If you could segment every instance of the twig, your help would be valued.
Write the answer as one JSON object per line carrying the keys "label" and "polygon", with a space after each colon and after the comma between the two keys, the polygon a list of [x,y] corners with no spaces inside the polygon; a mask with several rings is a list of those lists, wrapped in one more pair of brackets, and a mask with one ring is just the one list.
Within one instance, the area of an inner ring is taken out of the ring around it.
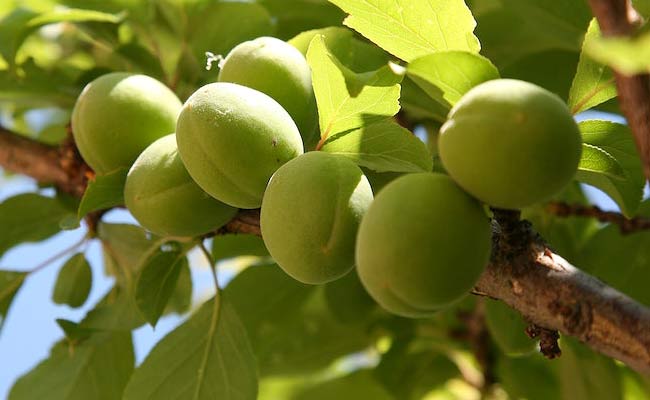
{"label": "twig", "polygon": [[[635,140],[643,165],[646,179],[650,181],[650,75],[644,74],[629,76],[614,71],[621,108],[634,135]],[[630,0],[589,0],[592,11],[598,22],[602,33],[605,37],[628,36],[633,35],[642,20],[632,6]]]}
{"label": "twig", "polygon": [[81,239],[70,246],[55,254],[45,260],[30,270],[29,273],[31,274],[39,271],[61,258],[69,254],[87,242],[88,236],[84,235]]}
{"label": "twig", "polygon": [[561,202],[552,202],[547,204],[546,209],[549,213],[562,217],[576,216],[593,218],[601,222],[614,224],[619,227],[621,234],[627,234],[650,229],[650,218],[642,217],[627,218],[619,212],[605,211],[596,206],[589,206],[578,204],[569,204]]}

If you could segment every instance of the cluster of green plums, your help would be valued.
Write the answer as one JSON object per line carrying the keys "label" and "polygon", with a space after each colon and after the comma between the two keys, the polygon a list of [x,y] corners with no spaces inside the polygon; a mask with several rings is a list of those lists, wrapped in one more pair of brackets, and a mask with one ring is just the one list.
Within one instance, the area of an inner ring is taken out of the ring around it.
{"label": "cluster of green plums", "polygon": [[146,229],[163,236],[202,236],[223,226],[241,209],[261,208],[260,221],[263,240],[273,258],[289,275],[304,283],[319,284],[338,279],[355,268],[368,293],[388,311],[408,317],[425,317],[461,299],[475,284],[488,261],[491,249],[491,225],[483,203],[500,208],[522,208],[553,196],[573,178],[580,157],[581,141],[577,126],[565,104],[555,95],[531,83],[503,79],[486,82],[469,91],[453,108],[439,134],[439,155],[449,175],[430,172],[403,174],[378,190],[355,163],[343,156],[311,150],[317,137],[317,110],[311,82],[311,71],[302,53],[284,41],[266,36],[237,45],[223,60],[217,82],[202,86],[183,103],[165,85],[147,76],[124,73],[107,73],[87,85],[73,109],[73,132],[80,153],[98,175],[129,168],[124,191],[125,206]]}

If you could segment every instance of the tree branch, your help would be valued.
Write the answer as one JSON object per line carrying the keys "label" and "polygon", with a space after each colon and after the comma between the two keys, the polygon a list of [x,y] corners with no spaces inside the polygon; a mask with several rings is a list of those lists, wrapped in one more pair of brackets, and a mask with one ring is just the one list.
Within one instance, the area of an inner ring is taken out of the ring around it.
{"label": "tree branch", "polygon": [[53,184],[68,193],[80,197],[85,190],[87,179],[86,173],[91,171],[80,158],[70,141],[64,141],[63,145],[59,147],[49,146],[22,136],[0,126],[0,166],[8,171],[33,177],[38,182],[44,184]]}
{"label": "tree branch", "polygon": [[[576,337],[598,351],[622,361],[642,373],[650,374],[650,310],[632,299],[579,270],[549,250],[544,242],[531,228],[529,223],[520,221],[518,212],[495,210],[495,215],[500,224],[495,224],[493,257],[475,287],[474,293],[484,295],[501,300],[520,312],[530,322],[549,331],[558,330],[564,334]],[[58,150],[15,135],[5,130],[0,130],[0,166],[17,173],[27,174],[44,183],[50,183],[64,187],[82,187],[77,181],[78,175],[70,174],[56,157],[66,157],[66,150]],[[217,233],[244,233],[261,235],[259,224],[259,210],[243,210]]]}
{"label": "tree branch", "polygon": [[551,202],[547,204],[546,210],[552,214],[563,217],[574,216],[593,218],[601,222],[617,225],[622,234],[628,234],[644,230],[650,230],[650,218],[640,216],[628,219],[619,212],[605,211],[596,206],[587,206],[579,204],[569,204],[561,202]]}
{"label": "tree branch", "polygon": [[[627,76],[614,71],[621,108],[634,135],[636,145],[643,163],[646,179],[650,181],[650,75],[642,74]],[[640,17],[631,4],[630,0],[589,0],[592,11],[598,22],[602,33],[604,37],[627,36],[632,35],[641,21]]]}
{"label": "tree branch", "polygon": [[[650,310],[627,296],[571,265],[560,256],[550,251],[545,243],[526,221],[521,221],[514,225],[511,220],[496,227],[492,259],[475,287],[476,293],[501,300],[520,312],[525,318],[540,327],[560,332],[577,338],[595,350],[620,360],[642,373],[650,375]],[[512,225],[512,231],[504,231],[500,228],[505,225]],[[514,243],[509,239],[515,237],[518,241]]]}

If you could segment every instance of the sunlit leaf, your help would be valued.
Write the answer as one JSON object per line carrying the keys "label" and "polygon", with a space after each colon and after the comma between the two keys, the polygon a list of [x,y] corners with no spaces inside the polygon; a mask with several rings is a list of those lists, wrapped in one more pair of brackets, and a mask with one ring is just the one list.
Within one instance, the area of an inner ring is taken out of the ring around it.
{"label": "sunlit leaf", "polygon": [[477,52],[480,48],[479,40],[472,34],[476,24],[470,11],[462,0],[448,0],[443,2],[432,0],[390,0],[386,1],[366,0],[329,0],[351,15],[344,20],[344,24],[354,29],[387,51],[406,61],[437,51],[448,50],[463,50]]}
{"label": "sunlit leaf", "polygon": [[221,297],[207,302],[184,323],[169,334],[154,347],[141,366],[137,368],[125,391],[124,400],[171,399],[193,399],[254,400],[257,395],[257,375],[254,357],[245,330],[232,306],[225,297]]}

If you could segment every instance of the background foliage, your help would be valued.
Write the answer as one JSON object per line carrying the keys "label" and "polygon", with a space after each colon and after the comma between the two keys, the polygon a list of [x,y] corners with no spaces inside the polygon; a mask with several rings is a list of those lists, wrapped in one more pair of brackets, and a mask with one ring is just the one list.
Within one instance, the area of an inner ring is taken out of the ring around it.
{"label": "background foliage", "polygon": [[[205,51],[223,55],[240,42],[269,34],[287,40],[304,53],[311,67],[318,108],[322,151],[345,155],[365,169],[375,189],[401,173],[442,169],[435,152],[435,136],[449,109],[471,87],[496,77],[517,78],[537,83],[564,98],[575,115],[586,110],[619,113],[613,77],[608,64],[630,72],[648,71],[647,34],[628,41],[603,39],[585,1],[486,0],[391,0],[376,2],[357,0],[261,0],[254,2],[191,0],[5,0],[0,5],[0,125],[46,144],[65,141],[72,105],[86,83],[107,71],[143,72],[169,85],[184,101],[199,85],[216,80],[216,72],[205,70]],[[550,363],[534,351],[514,355],[490,338],[503,334],[487,324],[488,332],[472,332],[467,319],[485,307],[484,300],[471,297],[431,319],[410,320],[385,314],[365,293],[355,273],[318,287],[299,284],[273,265],[260,238],[244,235],[215,236],[211,241],[211,258],[219,264],[236,257],[241,270],[213,299],[193,304],[188,254],[199,241],[154,237],[136,225],[103,222],[83,240],[60,255],[67,260],[52,285],[52,301],[74,307],[84,304],[94,278],[84,253],[87,240],[101,242],[104,272],[115,280],[113,288],[79,321],[58,320],[63,336],[44,360],[16,382],[8,399],[144,399],[148,398],[239,399],[421,399],[477,398],[491,382],[493,398],[637,399],[650,397],[650,382],[612,360],[596,354],[574,340],[562,339],[563,357]],[[583,219],[554,217],[541,205],[523,211],[558,253],[648,306],[649,232],[622,236],[616,228]],[[81,201],[45,187],[0,202],[0,256],[18,244],[46,240],[62,230],[77,228],[87,213],[121,205],[125,170],[93,179]],[[588,119],[580,123],[585,148],[576,180],[604,190],[626,216],[650,215],[648,202],[642,202],[644,180],[629,129],[622,123]],[[186,315],[186,321],[157,344],[141,365],[135,366],[131,330],[148,323],[154,325],[171,312]],[[14,297],[31,273],[0,270],[0,324],[4,321]],[[576,183],[556,199],[587,204],[582,187]],[[650,12],[647,2],[637,1],[639,12]],[[424,142],[395,120],[406,121]],[[1,368],[11,368],[11,362],[3,359]]]}

